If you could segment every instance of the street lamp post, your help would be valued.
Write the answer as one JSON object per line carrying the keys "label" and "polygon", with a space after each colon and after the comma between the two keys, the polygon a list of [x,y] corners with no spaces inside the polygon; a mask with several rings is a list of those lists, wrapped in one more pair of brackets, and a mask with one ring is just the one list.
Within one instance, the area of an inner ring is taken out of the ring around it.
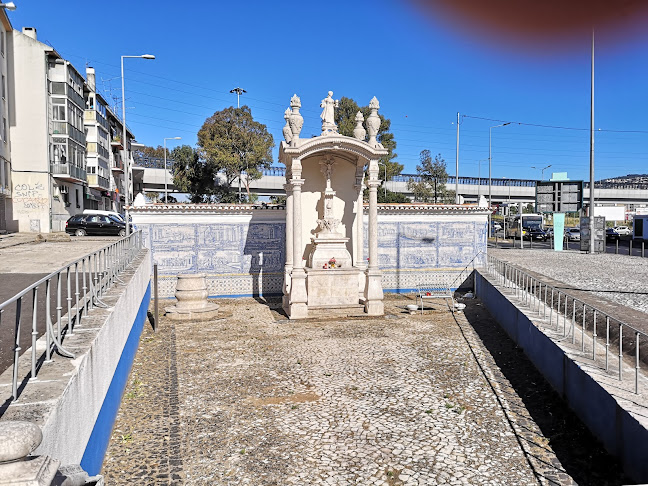
{"label": "street lamp post", "polygon": [[143,55],[132,56],[128,55],[121,56],[121,73],[122,95],[122,119],[123,123],[122,144],[122,153],[125,169],[125,205],[126,229],[126,235],[129,236],[131,232],[130,227],[129,210],[128,208],[130,204],[130,168],[128,156],[127,136],[126,117],[125,91],[124,84],[124,58],[139,58],[151,60],[155,59],[155,56],[150,54],[145,54]]}
{"label": "street lamp post", "polygon": [[[488,202],[489,206],[489,211],[491,210],[492,204],[492,128],[502,127],[510,124],[512,122],[507,122],[502,124],[490,127],[489,130],[489,198]],[[489,227],[488,232],[490,238],[491,235],[491,226],[490,222],[491,220],[491,216],[489,213]]]}
{"label": "street lamp post", "polygon": [[166,141],[169,140],[181,140],[181,137],[171,137],[167,138],[164,138],[164,164],[165,186],[165,203],[168,203],[168,181],[167,183],[168,178],[167,157]]}
{"label": "street lamp post", "polygon": [[541,170],[541,181],[545,180],[544,179],[544,170],[551,167],[552,166],[551,164],[543,168],[532,166],[531,167],[532,169]]}
{"label": "street lamp post", "polygon": [[245,93],[247,91],[239,87],[233,88],[235,89],[230,90],[230,93],[236,93],[237,95],[237,108],[240,108],[240,96]]}

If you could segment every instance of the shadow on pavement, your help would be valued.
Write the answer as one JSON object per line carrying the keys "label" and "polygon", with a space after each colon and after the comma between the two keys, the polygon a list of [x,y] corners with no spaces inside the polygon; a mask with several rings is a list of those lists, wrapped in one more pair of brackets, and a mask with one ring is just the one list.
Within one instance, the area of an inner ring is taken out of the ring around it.
{"label": "shadow on pavement", "polygon": [[[520,443],[527,443],[541,444],[548,439],[546,446],[551,447],[561,464],[548,464],[549,468],[537,468],[536,472],[540,477],[563,484],[560,466],[580,485],[614,485],[627,484],[630,480],[624,476],[620,465],[616,459],[605,451],[602,444],[597,440],[541,375],[519,347],[511,340],[478,299],[463,301],[467,304],[464,314],[469,324],[474,330],[499,369],[495,371],[495,383],[494,389],[498,395],[502,395],[511,407],[510,414],[515,414],[517,408],[515,402],[521,401],[540,431],[532,431],[533,427],[524,428],[524,418],[521,427],[516,430]],[[542,461],[535,456],[533,462]],[[516,416],[514,421],[520,420],[520,416]]]}

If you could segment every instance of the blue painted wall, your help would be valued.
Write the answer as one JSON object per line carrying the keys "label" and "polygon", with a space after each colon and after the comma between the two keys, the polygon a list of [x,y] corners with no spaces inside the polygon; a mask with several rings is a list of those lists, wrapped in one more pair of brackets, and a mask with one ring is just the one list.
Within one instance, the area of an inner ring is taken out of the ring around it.
{"label": "blue painted wall", "polygon": [[149,284],[126,342],[106,395],[87,444],[80,465],[90,476],[99,474],[122,397],[139,343],[140,338],[147,315],[151,294],[151,285]]}
{"label": "blue painted wall", "polygon": [[[160,276],[159,289],[161,297],[173,297],[176,275],[184,273],[203,273],[207,275],[209,296],[242,296],[281,295],[285,257],[285,223],[281,212],[277,219],[255,221],[254,215],[249,222],[228,222],[226,217],[215,217],[213,222],[192,223],[190,214],[186,223],[165,222],[165,214],[155,215],[161,222],[149,223],[137,222],[138,228],[142,229],[146,246],[151,250],[152,263],[158,263]],[[458,214],[456,221],[442,221],[433,215],[421,214],[417,221],[394,217],[379,219],[379,264],[383,272],[383,289],[393,292],[406,292],[416,288],[417,283],[433,272],[436,278],[451,283],[467,265],[478,267],[485,265],[487,234],[486,218],[483,222],[467,221]],[[365,259],[367,256],[367,225],[365,225]]]}

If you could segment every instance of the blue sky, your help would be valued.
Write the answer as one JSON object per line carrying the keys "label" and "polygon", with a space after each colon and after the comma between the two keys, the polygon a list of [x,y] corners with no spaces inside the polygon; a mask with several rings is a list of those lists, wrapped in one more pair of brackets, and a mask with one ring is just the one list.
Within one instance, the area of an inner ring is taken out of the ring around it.
{"label": "blue sky", "polygon": [[[301,97],[305,122],[301,137],[320,133],[319,103],[331,89],[335,98],[346,96],[366,105],[374,94],[380,100],[381,113],[390,118],[398,146],[396,152],[407,173],[414,173],[420,150],[428,149],[445,157],[450,175],[455,173],[456,113],[462,113],[459,176],[488,176],[489,127],[508,120],[513,124],[492,130],[492,176],[540,179],[540,171],[530,167],[553,166],[545,172],[566,171],[572,179],[589,179],[590,38],[577,39],[563,50],[530,49],[511,40],[495,43],[438,15],[425,13],[407,2],[394,0],[309,2],[299,1],[204,2],[136,1],[117,0],[112,2],[15,0],[17,10],[8,14],[15,29],[36,26],[39,40],[50,44],[84,73],[86,64],[96,68],[98,88],[109,99],[121,103],[120,55],[156,54],[156,60],[126,59],[127,121],[139,141],[148,145],[162,145],[164,137],[182,136],[182,143],[195,144],[197,131],[208,116],[237,102],[229,90],[238,86],[247,90],[240,103],[249,105],[255,118],[267,126],[279,146],[284,113],[294,92]],[[596,67],[596,168],[596,179],[635,173],[648,173],[648,122],[645,112],[648,100],[648,34],[623,41],[597,40]],[[533,125],[561,126],[569,129],[545,128]]]}

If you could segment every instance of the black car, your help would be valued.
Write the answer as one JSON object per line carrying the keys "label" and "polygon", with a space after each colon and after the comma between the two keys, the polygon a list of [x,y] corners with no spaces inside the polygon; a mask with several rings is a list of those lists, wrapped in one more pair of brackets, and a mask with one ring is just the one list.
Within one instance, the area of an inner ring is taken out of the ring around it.
{"label": "black car", "polygon": [[606,231],[606,240],[612,241],[616,241],[620,240],[620,236],[622,236],[613,228],[607,228]]}
{"label": "black car", "polygon": [[66,223],[66,233],[73,234],[77,236],[94,235],[104,236],[108,235],[117,236],[125,236],[126,232],[126,224],[111,216],[92,214],[81,214],[70,217]]}
{"label": "black car", "polygon": [[537,227],[533,227],[529,228],[524,228],[524,237],[529,240],[535,240],[546,241],[549,237],[548,233],[541,228]]}

